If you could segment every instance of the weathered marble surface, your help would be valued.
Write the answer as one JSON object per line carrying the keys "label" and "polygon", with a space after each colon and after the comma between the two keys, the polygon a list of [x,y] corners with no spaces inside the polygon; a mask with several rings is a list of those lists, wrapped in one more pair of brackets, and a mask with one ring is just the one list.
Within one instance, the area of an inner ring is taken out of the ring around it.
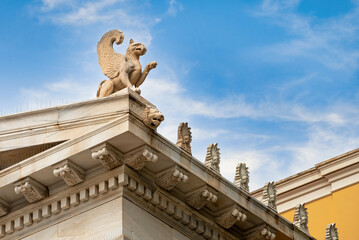
{"label": "weathered marble surface", "polygon": [[[188,240],[190,239],[147,212],[143,210],[134,204],[127,200],[122,198],[118,198],[86,212],[75,216],[62,222],[46,228],[26,237],[20,239],[27,240],[43,239],[56,240],[72,239],[81,240],[107,240],[120,239],[143,240]],[[150,227],[143,227],[145,226],[152,226]]]}
{"label": "weathered marble surface", "polygon": [[123,221],[122,218],[122,199],[120,198],[111,201],[100,206],[92,209],[84,213],[80,214],[58,224],[57,225],[57,235],[58,239],[69,239],[73,238],[82,239],[98,239],[106,233],[112,231],[116,229],[121,229]]}
{"label": "weathered marble surface", "polygon": [[114,236],[113,240],[122,236],[122,199],[118,198],[88,211],[80,214],[61,222],[21,239],[28,240],[42,239],[55,240],[74,239],[78,240],[101,239],[110,233]]}
{"label": "weathered marble surface", "polygon": [[[124,214],[123,218],[124,222],[124,234],[129,236],[133,238],[131,240],[167,240],[176,240],[174,239],[183,240],[189,240],[189,239],[168,225],[164,222],[156,218],[152,215],[146,212],[129,201],[125,199],[123,203]],[[143,227],[148,226],[150,227]]]}

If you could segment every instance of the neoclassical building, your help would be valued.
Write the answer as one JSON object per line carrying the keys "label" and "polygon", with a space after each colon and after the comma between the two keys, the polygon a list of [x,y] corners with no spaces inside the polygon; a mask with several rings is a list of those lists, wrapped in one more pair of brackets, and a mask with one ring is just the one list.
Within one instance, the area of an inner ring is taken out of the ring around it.
{"label": "neoclassical building", "polygon": [[[199,240],[203,239],[220,240],[255,240],[259,239],[282,240],[310,240],[314,238],[299,225],[293,224],[277,212],[275,189],[269,183],[260,202],[246,190],[246,168],[242,165],[237,168],[235,184],[220,176],[220,153],[216,144],[209,144],[206,159],[200,161],[190,154],[191,132],[187,123],[179,123],[178,140],[176,145],[157,133],[156,129],[165,118],[154,105],[129,88],[125,88],[111,96],[65,105],[0,117],[0,239],[47,239],[77,239],[112,240],[116,239],[139,240]],[[279,212],[291,210],[290,204],[286,207],[279,207]]]}

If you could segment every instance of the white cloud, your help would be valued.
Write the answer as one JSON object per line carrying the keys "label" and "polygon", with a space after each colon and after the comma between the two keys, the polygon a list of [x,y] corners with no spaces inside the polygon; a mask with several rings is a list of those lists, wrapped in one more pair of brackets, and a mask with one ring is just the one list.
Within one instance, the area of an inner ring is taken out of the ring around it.
{"label": "white cloud", "polygon": [[272,15],[284,10],[292,9],[297,6],[300,2],[300,0],[264,0],[261,5],[260,8],[260,12],[259,10],[256,14],[264,16],[267,15]]}
{"label": "white cloud", "polygon": [[[137,42],[141,42],[149,48],[152,38],[150,31],[151,27],[161,22],[161,20],[158,16],[142,14],[141,11],[135,10],[139,7],[135,3],[122,0],[104,0],[82,1],[56,0],[44,0],[40,6],[35,7],[36,17],[41,21],[49,22],[64,27],[70,26],[76,30],[72,32],[78,37],[89,39],[98,38],[98,33],[104,33],[114,28],[119,28],[124,32],[126,40],[132,38]],[[125,42],[119,47],[125,49]],[[97,48],[90,46],[92,50]],[[87,64],[85,60],[83,64]]]}
{"label": "white cloud", "polygon": [[[63,25],[77,27],[86,27],[89,25],[96,26],[97,32],[107,31],[114,26],[120,26],[122,31],[127,35],[124,36],[136,36],[137,41],[141,41],[148,46],[152,38],[149,28],[152,26],[162,21],[158,16],[151,16],[143,14],[135,10],[139,6],[132,6],[132,2],[127,2],[123,0],[105,0],[83,1],[55,0],[44,0],[39,8],[36,9],[38,14],[36,16],[42,21],[49,21],[57,25]],[[88,37],[90,31],[87,31],[83,34]]]}
{"label": "white cloud", "polygon": [[51,20],[53,23],[58,24],[84,25],[98,23],[107,23],[116,19],[121,19],[121,23],[125,25],[132,26],[138,26],[144,24],[136,18],[129,15],[122,9],[116,4],[122,1],[118,0],[100,0],[87,2],[77,1],[53,0],[46,0],[40,8],[41,11],[40,18]]}
{"label": "white cloud", "polygon": [[359,7],[344,15],[330,18],[322,22],[313,17],[302,15],[295,12],[295,8],[301,2],[296,0],[289,1],[265,0],[255,14],[257,17],[266,17],[268,22],[279,26],[285,29],[291,36],[287,41],[274,44],[261,50],[264,57],[275,55],[275,58],[266,58],[269,60],[285,61],[294,57],[299,57],[312,60],[332,70],[346,70],[351,72],[358,68],[359,64],[359,50],[356,48],[348,47],[358,40],[359,35],[357,21],[359,14]]}
{"label": "white cloud", "polygon": [[257,189],[264,186],[265,182],[282,179],[281,178],[287,175],[282,171],[283,167],[275,157],[273,153],[271,153],[272,149],[268,149],[249,149],[240,151],[232,149],[223,149],[227,151],[222,152],[221,163],[221,174],[229,180],[233,181],[235,174],[235,169],[238,163],[245,163],[249,169],[250,175],[250,182],[249,180],[250,191]]}
{"label": "white cloud", "polygon": [[142,87],[144,96],[149,99],[154,99],[163,110],[169,113],[177,114],[180,113],[182,117],[195,116],[201,116],[211,118],[227,119],[232,118],[245,118],[288,121],[299,122],[303,122],[308,124],[321,123],[329,124],[334,126],[339,125],[344,125],[359,115],[359,111],[353,110],[356,107],[351,108],[347,103],[343,103],[344,106],[333,106],[326,109],[315,110],[293,102],[283,102],[282,100],[268,99],[262,102],[255,104],[247,101],[244,96],[240,95],[227,97],[222,99],[213,99],[209,98],[200,100],[194,98],[173,78],[171,73],[167,79],[157,79],[150,77]]}
{"label": "white cloud", "polygon": [[169,7],[167,11],[167,14],[173,17],[176,16],[178,11],[182,11],[183,10],[183,6],[175,0],[170,0],[169,5]]}
{"label": "white cloud", "polygon": [[109,1],[93,2],[89,2],[71,12],[60,17],[54,17],[53,20],[61,23],[74,24],[90,24],[96,22],[105,22],[111,20],[114,16],[115,15],[102,14],[98,13],[104,8],[112,5],[117,2],[111,0]]}
{"label": "white cloud", "polygon": [[220,127],[220,125],[218,129],[211,129],[210,131],[207,129],[199,128],[195,127],[197,128],[192,127],[192,132],[193,138],[194,138],[199,141],[204,140],[214,140],[214,142],[219,135],[229,134],[229,130],[225,129],[221,129]]}
{"label": "white cloud", "polygon": [[348,126],[340,128],[326,128],[320,125],[310,127],[308,131],[308,141],[303,144],[299,144],[288,146],[288,150],[292,152],[293,157],[292,162],[289,168],[290,172],[294,173],[300,171],[302,171],[308,168],[313,166],[317,163],[328,159],[353,149],[357,148],[359,141],[358,132],[354,126]]}
{"label": "white cloud", "polygon": [[65,5],[72,4],[70,3],[74,1],[69,0],[42,0],[42,4],[41,9],[43,11],[49,11],[61,5]]}
{"label": "white cloud", "polygon": [[221,149],[222,156],[221,161],[221,172],[223,176],[232,181],[234,177],[235,168],[238,163],[243,162],[249,167],[250,175],[250,191],[254,190],[263,186],[265,182],[272,181],[276,181],[310,168],[316,164],[351,150],[357,148],[359,140],[358,131],[355,126],[345,126],[337,128],[330,128],[320,125],[314,125],[301,131],[306,135],[307,139],[303,141],[287,142],[280,143],[280,146],[271,144],[267,147],[257,146],[250,148],[244,148],[229,146],[222,146]]}
{"label": "white cloud", "polygon": [[64,104],[71,103],[75,101],[80,101],[88,99],[94,98],[96,93],[97,87],[93,82],[86,82],[76,81],[72,79],[65,79],[56,82],[46,83],[43,87],[34,89],[23,89],[25,88],[20,89],[20,96],[22,100],[22,109],[26,110],[32,110],[37,109]]}

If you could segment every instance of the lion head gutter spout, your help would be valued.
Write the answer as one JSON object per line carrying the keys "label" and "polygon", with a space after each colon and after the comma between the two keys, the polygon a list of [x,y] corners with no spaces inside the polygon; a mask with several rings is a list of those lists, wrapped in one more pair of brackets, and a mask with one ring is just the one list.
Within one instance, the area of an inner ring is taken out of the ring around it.
{"label": "lion head gutter spout", "polygon": [[146,126],[154,130],[156,130],[159,125],[160,125],[163,120],[164,122],[164,117],[162,113],[155,107],[150,106],[146,106],[146,107],[143,113],[143,121]]}

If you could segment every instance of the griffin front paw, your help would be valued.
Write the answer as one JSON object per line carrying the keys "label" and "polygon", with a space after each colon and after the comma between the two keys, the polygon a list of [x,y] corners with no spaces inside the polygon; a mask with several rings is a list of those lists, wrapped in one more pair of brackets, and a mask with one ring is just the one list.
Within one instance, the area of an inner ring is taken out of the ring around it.
{"label": "griffin front paw", "polygon": [[147,66],[149,70],[156,68],[157,64],[157,62],[155,61],[151,62],[147,65]]}
{"label": "griffin front paw", "polygon": [[141,90],[139,88],[135,87],[133,90],[138,94],[140,95],[141,94]]}

